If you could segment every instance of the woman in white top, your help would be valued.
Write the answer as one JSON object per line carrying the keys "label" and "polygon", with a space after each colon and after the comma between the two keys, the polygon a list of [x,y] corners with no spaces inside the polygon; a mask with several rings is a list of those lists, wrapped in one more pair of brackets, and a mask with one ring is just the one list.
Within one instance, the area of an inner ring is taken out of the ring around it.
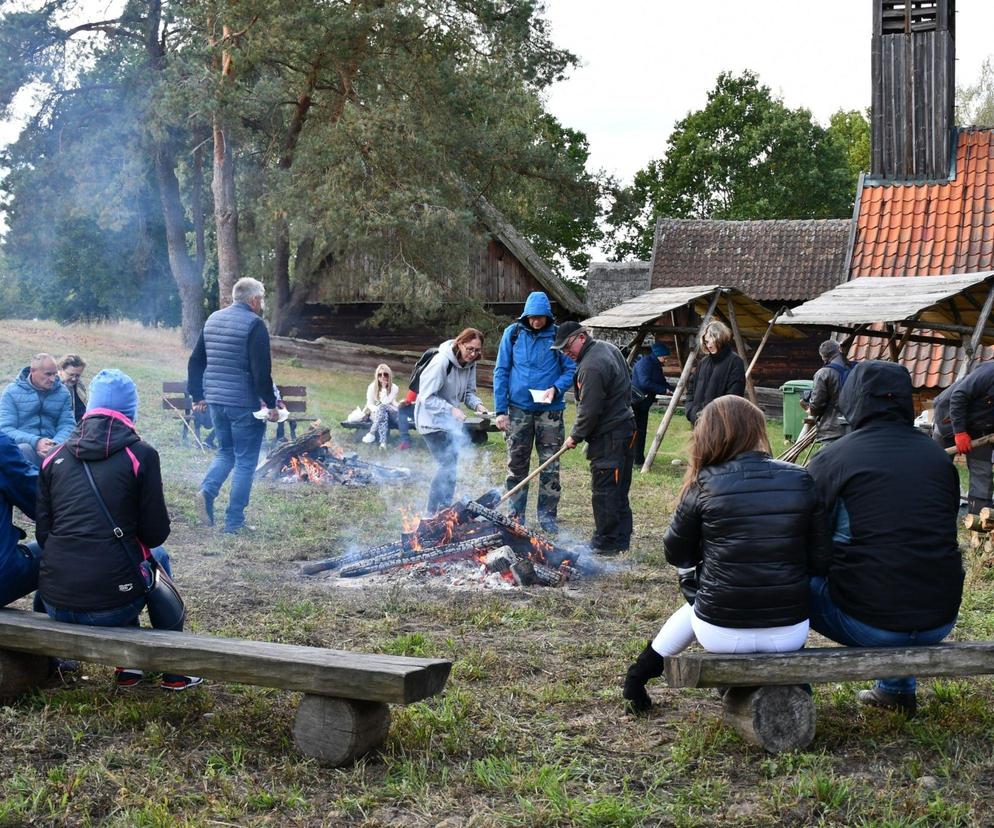
{"label": "woman in white top", "polygon": [[397,407],[398,386],[392,382],[392,371],[388,365],[381,363],[376,368],[374,379],[367,388],[365,410],[369,413],[371,422],[370,430],[363,438],[363,443],[372,443],[378,439],[381,448],[386,448],[389,427],[398,428]]}

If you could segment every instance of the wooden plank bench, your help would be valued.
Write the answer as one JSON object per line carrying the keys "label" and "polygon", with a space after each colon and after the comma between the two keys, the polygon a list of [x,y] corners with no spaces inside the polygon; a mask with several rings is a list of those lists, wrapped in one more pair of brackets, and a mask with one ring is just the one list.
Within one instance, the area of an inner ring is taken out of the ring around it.
{"label": "wooden plank bench", "polygon": [[[463,424],[464,429],[473,444],[480,445],[487,443],[489,433],[499,431],[492,419],[478,416],[467,416]],[[344,428],[356,431],[355,440],[361,439],[361,433],[369,430],[371,421],[367,420],[353,422],[342,420],[339,425]],[[412,434],[417,434],[416,430],[412,425],[411,430]]]}
{"label": "wooden plank bench", "polygon": [[[162,382],[162,408],[173,412],[184,421],[183,432],[183,441],[186,442],[188,430],[193,430],[198,440],[200,439],[199,429],[194,421],[192,409],[193,401],[188,393],[185,382]],[[307,408],[307,386],[277,385],[281,398],[291,416],[286,422],[289,427],[291,439],[296,439],[297,424],[301,422],[311,422],[317,418],[306,416]]]}
{"label": "wooden plank bench", "polygon": [[788,653],[734,654],[687,653],[665,659],[664,675],[670,687],[729,687],[723,696],[724,719],[748,742],[772,752],[805,748],[814,738],[816,714],[812,697],[799,684],[868,680],[886,676],[947,677],[994,674],[994,642],[959,642],[903,648],[854,648],[844,647],[810,648]]}
{"label": "wooden plank bench", "polygon": [[442,692],[452,664],[446,660],[357,653],[304,646],[262,642],[138,628],[98,627],[58,623],[39,613],[9,608],[0,609],[0,697],[10,698],[46,681],[49,656],[78,659],[112,666],[126,665],[151,671],[191,674],[217,680],[285,689],[304,693],[293,724],[293,741],[301,753],[337,767],[382,744],[388,732],[390,717],[388,704],[406,704],[425,699]]}

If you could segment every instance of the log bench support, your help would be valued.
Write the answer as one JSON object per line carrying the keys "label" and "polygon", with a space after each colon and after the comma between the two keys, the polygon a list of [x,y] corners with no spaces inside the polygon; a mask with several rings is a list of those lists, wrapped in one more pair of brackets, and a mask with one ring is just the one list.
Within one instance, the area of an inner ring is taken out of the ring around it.
{"label": "log bench support", "polygon": [[839,647],[811,648],[785,653],[729,654],[687,653],[665,659],[664,675],[670,687],[727,687],[723,694],[724,720],[747,741],[772,753],[806,748],[815,734],[816,712],[812,697],[800,684],[858,681],[901,675],[956,677],[994,674],[994,642],[957,642],[916,647],[890,648],[857,648]]}
{"label": "log bench support", "polygon": [[390,720],[389,704],[408,704],[441,693],[452,667],[450,661],[329,650],[323,648],[232,639],[166,631],[85,626],[59,623],[39,613],[0,608],[0,699],[9,699],[44,684],[49,678],[49,655],[114,666],[123,664],[156,672],[189,673],[211,679],[285,689],[303,693],[293,724],[293,742],[303,755],[333,766],[344,765],[381,745],[388,735]]}

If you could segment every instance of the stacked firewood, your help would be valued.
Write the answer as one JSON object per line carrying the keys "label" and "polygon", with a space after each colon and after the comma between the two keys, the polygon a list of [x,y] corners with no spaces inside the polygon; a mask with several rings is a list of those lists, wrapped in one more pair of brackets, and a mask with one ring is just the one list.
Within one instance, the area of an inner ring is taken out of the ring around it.
{"label": "stacked firewood", "polygon": [[975,553],[982,564],[988,567],[994,566],[994,509],[987,507],[980,510],[979,514],[966,514],[962,525],[970,532],[969,541],[969,546]]}

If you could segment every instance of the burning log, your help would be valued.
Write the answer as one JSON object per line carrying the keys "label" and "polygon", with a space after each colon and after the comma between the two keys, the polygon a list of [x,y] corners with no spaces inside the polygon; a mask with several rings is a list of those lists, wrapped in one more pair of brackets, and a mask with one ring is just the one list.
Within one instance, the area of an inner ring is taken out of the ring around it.
{"label": "burning log", "polygon": [[318,424],[296,439],[292,441],[281,445],[271,451],[265,461],[255,470],[255,478],[260,479],[272,474],[277,474],[290,464],[291,458],[298,457],[303,454],[312,454],[331,439],[331,433],[329,428],[323,428]]}
{"label": "burning log", "polygon": [[498,533],[487,535],[410,553],[401,551],[400,555],[387,560],[385,555],[380,562],[365,560],[343,567],[339,573],[341,577],[356,577],[412,564],[474,557],[481,552],[494,547],[502,543],[502,535]]}
{"label": "burning log", "polygon": [[337,556],[308,563],[303,566],[301,572],[306,575],[313,575],[324,571],[336,569],[344,565],[363,560],[370,556],[378,556],[398,548],[398,542],[391,542],[362,552],[354,551]]}

